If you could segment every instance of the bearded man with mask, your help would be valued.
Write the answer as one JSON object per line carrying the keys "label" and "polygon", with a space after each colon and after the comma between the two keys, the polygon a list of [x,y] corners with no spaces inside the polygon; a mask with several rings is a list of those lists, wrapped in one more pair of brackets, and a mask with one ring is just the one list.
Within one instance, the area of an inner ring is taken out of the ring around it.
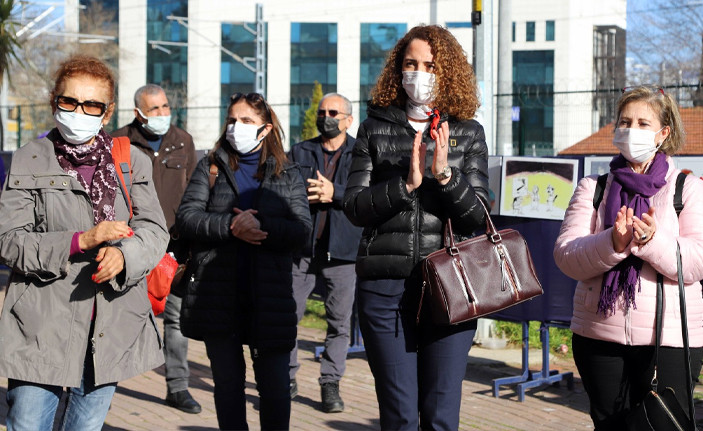
{"label": "bearded man with mask", "polygon": [[[175,215],[186,187],[197,162],[196,154],[192,136],[184,130],[171,124],[171,111],[164,89],[155,84],[148,84],[136,90],[134,98],[135,106],[134,110],[135,118],[131,123],[113,132],[112,137],[127,136],[133,145],[150,157],[153,167],[154,185],[171,235],[168,250],[178,262],[181,274],[188,256],[188,248],[184,241],[178,241],[178,235],[175,231]],[[176,276],[164,310],[164,348],[167,389],[166,404],[187,413],[198,413],[202,410],[200,404],[194,400],[188,390],[189,367],[187,359],[188,339],[181,334],[180,323],[181,293],[177,288],[180,277]]]}
{"label": "bearded man with mask", "polygon": [[[317,113],[317,125],[320,135],[310,140],[295,144],[290,151],[289,158],[300,165],[303,176],[307,181],[308,199],[313,220],[313,230],[305,247],[303,256],[293,263],[293,288],[298,320],[302,319],[306,306],[306,300],[317,284],[324,284],[327,331],[321,361],[321,375],[319,379],[321,390],[322,410],[328,413],[344,411],[344,404],[339,394],[339,383],[344,373],[350,334],[350,320],[353,307],[356,279],[354,262],[362,230],[352,225],[343,213],[342,202],[355,140],[347,131],[353,122],[351,101],[338,93],[327,93],[320,101]],[[296,347],[292,350],[290,360],[291,398],[297,394],[297,384],[295,376],[299,366]]]}

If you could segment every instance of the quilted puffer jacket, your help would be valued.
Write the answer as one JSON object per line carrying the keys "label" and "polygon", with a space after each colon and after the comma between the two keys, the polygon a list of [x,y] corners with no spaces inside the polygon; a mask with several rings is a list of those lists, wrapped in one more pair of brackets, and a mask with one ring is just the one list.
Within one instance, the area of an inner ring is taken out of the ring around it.
{"label": "quilted puffer jacket", "polygon": [[464,237],[469,236],[484,223],[485,214],[477,198],[487,201],[488,191],[487,161],[488,151],[482,126],[475,120],[461,121],[443,115],[440,122],[449,121],[449,149],[448,162],[452,170],[452,176],[448,184],[441,186],[431,173],[435,143],[426,130],[423,140],[427,145],[424,179],[420,187],[411,193],[407,192],[406,183],[415,131],[407,120],[404,110],[394,106],[382,108],[371,106],[368,112],[368,117],[359,127],[343,204],[345,213],[354,224],[364,228],[356,260],[356,269],[359,277],[369,279],[396,279],[408,277],[424,257],[441,248],[444,222],[450,217],[456,235]]}
{"label": "quilted puffer jacket", "polygon": [[[298,166],[291,163],[279,177],[273,175],[273,157],[267,160],[265,177],[256,193],[253,205],[262,230],[269,234],[261,245],[251,246],[231,234],[230,224],[239,201],[239,193],[233,171],[229,167],[227,153],[221,148],[214,154],[219,173],[211,190],[209,183],[209,161],[206,157],[199,161],[176,214],[176,224],[182,237],[191,241],[191,258],[184,279],[188,280],[181,310],[181,332],[188,337],[198,339],[212,335],[238,334],[255,351],[289,351],[293,348],[297,333],[296,307],[292,292],[292,258],[304,245],[312,227],[306,191]],[[237,272],[237,259],[240,253],[251,253],[251,271],[248,276],[249,285],[241,285]]]}
{"label": "quilted puffer jacket", "polygon": [[[556,264],[566,275],[578,281],[574,296],[571,329],[574,333],[590,338],[627,345],[654,345],[654,325],[656,310],[656,293],[657,273],[664,275],[664,292],[661,346],[682,347],[681,324],[677,275],[676,248],[677,242],[681,251],[690,347],[703,347],[703,297],[699,280],[703,279],[703,201],[700,197],[703,193],[703,181],[692,176],[686,178],[682,196],[684,207],[677,218],[673,202],[676,178],[679,172],[671,158],[667,158],[669,168],[666,177],[667,182],[650,200],[650,205],[655,208],[656,232],[651,240],[642,245],[633,244],[620,254],[613,249],[612,228],[604,229],[605,207],[613,178],[609,175],[601,203],[596,211],[592,205],[596,181],[595,175],[580,180],[568,207],[553,252]],[[621,298],[617,300],[615,314],[607,316],[597,312],[603,276],[609,270],[631,254],[644,261],[640,275],[640,287],[635,295],[636,306],[625,309]]]}

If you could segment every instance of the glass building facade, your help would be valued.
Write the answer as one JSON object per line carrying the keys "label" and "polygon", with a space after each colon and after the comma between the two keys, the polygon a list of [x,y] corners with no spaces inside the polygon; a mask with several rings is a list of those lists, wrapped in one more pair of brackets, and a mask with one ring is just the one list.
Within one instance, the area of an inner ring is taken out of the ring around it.
{"label": "glass building facade", "polygon": [[513,121],[513,154],[517,155],[540,156],[553,156],[554,100],[554,50],[544,50],[542,51],[513,51],[513,106],[520,109],[519,121]]}
{"label": "glass building facade", "polygon": [[289,141],[291,145],[300,141],[305,112],[309,107],[315,80],[321,84],[323,94],[337,91],[337,23],[291,23],[291,34],[290,113]]}
{"label": "glass building facade", "polygon": [[367,116],[366,109],[370,94],[385,64],[387,55],[399,39],[403,37],[407,30],[407,24],[403,23],[361,23],[360,36],[360,104],[359,113],[354,113],[360,124]]}
{"label": "glass building facade", "polygon": [[[220,123],[224,125],[224,119],[230,96],[236,92],[249,93],[254,91],[255,81],[255,72],[249,69],[229,55],[223,51],[221,55],[221,102]],[[225,23],[221,24],[221,46],[243,58],[251,58],[247,62],[251,67],[256,67],[255,61],[256,49],[255,35],[246,28],[256,31],[256,24],[252,22],[245,25]],[[264,25],[264,33],[268,26]],[[265,34],[264,39],[268,40]]]}
{"label": "glass building facade", "polygon": [[[167,19],[168,16],[188,17],[188,4],[187,0],[147,0],[147,82],[157,84],[165,88],[172,110],[173,121],[180,127],[185,127],[185,108],[187,97],[187,60],[188,54],[186,45],[188,41],[187,28],[175,21]],[[183,46],[168,44],[170,43],[183,43]],[[165,42],[163,45],[155,42]]]}

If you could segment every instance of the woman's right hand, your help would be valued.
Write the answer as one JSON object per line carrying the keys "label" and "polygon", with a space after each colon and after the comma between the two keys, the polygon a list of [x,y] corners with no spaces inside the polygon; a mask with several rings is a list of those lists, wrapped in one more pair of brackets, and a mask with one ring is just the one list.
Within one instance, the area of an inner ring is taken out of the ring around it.
{"label": "woman's right hand", "polygon": [[79,245],[81,250],[90,250],[107,241],[116,240],[121,238],[130,237],[134,234],[133,230],[129,227],[125,221],[102,221],[89,230],[84,232],[79,235]]}
{"label": "woman's right hand", "polygon": [[421,130],[416,133],[414,140],[406,186],[408,192],[410,193],[421,186],[425,168],[426,144],[422,142],[423,131]]}
{"label": "woman's right hand", "polygon": [[633,237],[633,209],[622,206],[618,212],[616,218],[612,231],[612,238],[614,250],[619,253],[622,253],[630,243]]}
{"label": "woman's right hand", "polygon": [[233,208],[236,215],[232,220],[230,228],[232,235],[244,241],[254,245],[260,245],[262,241],[267,238],[268,233],[260,230],[260,222],[254,215],[258,212],[252,208],[244,211],[238,208]]}

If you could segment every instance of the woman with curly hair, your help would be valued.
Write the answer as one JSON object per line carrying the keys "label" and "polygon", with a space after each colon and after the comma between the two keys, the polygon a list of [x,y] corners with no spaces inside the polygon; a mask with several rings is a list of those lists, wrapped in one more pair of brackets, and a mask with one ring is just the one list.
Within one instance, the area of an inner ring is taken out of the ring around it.
{"label": "woman with curly hair", "polygon": [[373,91],[367,119],[360,125],[344,198],[344,211],[353,223],[364,228],[357,259],[359,317],[370,368],[375,378],[381,428],[387,430],[452,430],[458,429],[462,382],[476,326],[475,321],[452,326],[434,326],[427,306],[418,314],[422,282],[421,263],[425,256],[441,248],[444,223],[450,217],[456,234],[466,237],[484,223],[484,211],[479,200],[488,201],[487,150],[482,126],[472,119],[479,105],[475,77],[462,48],[450,32],[440,26],[419,26],[410,30],[395,46]]}

